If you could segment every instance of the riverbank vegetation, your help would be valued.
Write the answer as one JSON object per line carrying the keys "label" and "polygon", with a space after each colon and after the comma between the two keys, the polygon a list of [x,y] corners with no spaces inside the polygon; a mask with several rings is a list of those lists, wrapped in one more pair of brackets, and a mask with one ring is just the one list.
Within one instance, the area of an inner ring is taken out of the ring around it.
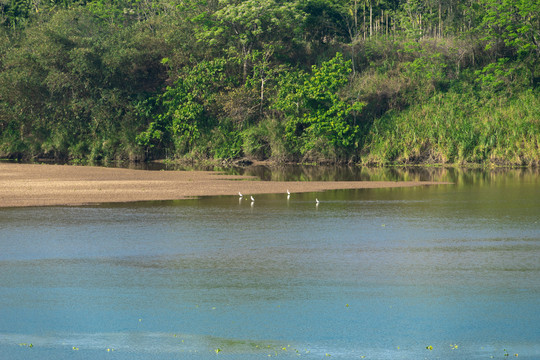
{"label": "riverbank vegetation", "polygon": [[506,0],[297,0],[291,1],[269,0],[107,0],[77,1],[0,0],[0,156],[21,159],[47,158],[65,160],[233,159],[243,158],[284,162],[349,162],[373,165],[390,164],[481,164],[535,166],[540,164],[540,107],[538,86],[540,77],[540,3],[536,1]]}

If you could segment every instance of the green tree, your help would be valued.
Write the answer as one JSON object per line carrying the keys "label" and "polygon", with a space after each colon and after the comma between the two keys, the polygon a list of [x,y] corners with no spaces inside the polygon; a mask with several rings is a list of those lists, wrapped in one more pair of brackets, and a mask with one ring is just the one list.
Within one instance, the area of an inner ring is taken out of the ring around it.
{"label": "green tree", "polygon": [[348,75],[351,71],[351,61],[345,61],[339,52],[334,58],[317,66],[313,66],[310,74],[300,72],[290,75],[284,75],[280,85],[280,93],[274,106],[283,112],[287,118],[286,133],[288,141],[292,144],[294,149],[304,156],[311,156],[316,153],[327,157],[342,158],[358,145],[359,126],[355,123],[355,113],[360,112],[364,104],[356,101],[347,101],[339,96],[339,90],[349,82]]}
{"label": "green tree", "polygon": [[306,15],[303,27],[303,36],[306,41],[315,45],[316,49],[334,41],[342,41],[355,36],[354,13],[353,9],[349,7],[348,1],[340,0],[309,0],[304,3],[302,8]]}
{"label": "green tree", "polygon": [[496,60],[487,66],[480,72],[480,79],[486,82],[500,83],[503,79],[513,74],[515,70],[519,71],[523,67],[527,68],[529,83],[532,84],[537,76],[540,64],[540,1],[536,0],[480,0],[485,14],[479,30],[486,34],[485,39],[487,43],[486,49],[494,51]]}
{"label": "green tree", "polygon": [[266,45],[272,45],[276,52],[290,44],[302,21],[304,14],[299,8],[297,1],[270,0],[221,0],[219,9],[213,14],[214,22],[205,22],[203,32],[199,34],[200,38],[211,46],[220,46],[225,50],[228,57],[237,60],[242,66],[243,81],[247,79],[253,50],[264,51]]}
{"label": "green tree", "polygon": [[31,0],[2,0],[0,3],[0,21],[5,25],[13,27],[25,21],[28,17],[30,13],[31,7]]}
{"label": "green tree", "polygon": [[134,105],[138,97],[148,92],[153,92],[163,79],[164,67],[158,62],[162,57],[162,44],[143,28],[120,29],[104,22],[82,7],[58,11],[47,21],[30,26],[25,31],[25,36],[8,52],[3,60],[4,70],[0,75],[0,99],[8,104],[5,116],[9,122],[11,131],[17,131],[31,156],[53,156],[59,158],[89,157],[97,158],[135,155],[138,150],[135,141],[135,134],[139,128]]}
{"label": "green tree", "polygon": [[214,117],[212,108],[215,104],[216,97],[226,80],[224,70],[226,60],[220,59],[200,62],[192,68],[185,67],[173,87],[168,87],[158,100],[158,110],[145,131],[138,135],[139,144],[148,147],[153,147],[170,139],[173,144],[178,155],[182,155],[191,151],[202,133],[209,130]]}

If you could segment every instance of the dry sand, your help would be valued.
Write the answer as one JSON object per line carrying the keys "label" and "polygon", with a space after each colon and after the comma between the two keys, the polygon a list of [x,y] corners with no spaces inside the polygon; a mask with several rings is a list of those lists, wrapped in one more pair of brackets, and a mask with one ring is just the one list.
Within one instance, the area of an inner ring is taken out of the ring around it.
{"label": "dry sand", "polygon": [[288,188],[292,192],[316,192],[335,189],[352,189],[394,187],[405,187],[444,184],[439,182],[326,181],[294,182],[259,181],[253,177],[226,175],[214,172],[200,171],[152,171],[97,167],[58,165],[41,165],[0,163],[0,207],[48,206],[55,205],[72,205],[157,200],[172,200],[215,195],[237,195],[239,191],[247,195],[267,193],[285,193]]}

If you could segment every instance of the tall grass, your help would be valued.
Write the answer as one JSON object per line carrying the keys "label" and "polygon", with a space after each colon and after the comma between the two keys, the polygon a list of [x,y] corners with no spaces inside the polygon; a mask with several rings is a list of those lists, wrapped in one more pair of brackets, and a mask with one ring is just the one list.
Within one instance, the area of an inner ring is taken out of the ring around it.
{"label": "tall grass", "polygon": [[451,91],[447,93],[438,93],[424,103],[414,105],[402,112],[389,112],[382,117],[375,120],[368,132],[362,151],[362,164],[400,164],[421,163],[444,164],[481,164],[504,165],[540,165],[540,104],[538,92],[530,90],[518,94],[509,100],[502,97],[486,99],[469,92],[459,93]]}

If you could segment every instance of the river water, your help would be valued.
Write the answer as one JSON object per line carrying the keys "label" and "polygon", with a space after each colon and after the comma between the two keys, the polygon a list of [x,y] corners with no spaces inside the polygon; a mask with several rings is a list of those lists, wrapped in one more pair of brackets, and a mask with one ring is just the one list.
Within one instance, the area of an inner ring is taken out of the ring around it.
{"label": "river water", "polygon": [[255,203],[226,196],[177,201],[73,207],[19,208],[0,209],[0,354],[2,359],[299,359],[482,359],[501,358],[540,359],[540,174],[533,170],[515,170],[495,172],[430,169],[404,170],[326,169],[316,168],[275,171],[260,167],[252,171],[266,180],[354,179],[371,180],[449,180],[455,184],[401,189],[379,189],[297,194],[257,195]]}

